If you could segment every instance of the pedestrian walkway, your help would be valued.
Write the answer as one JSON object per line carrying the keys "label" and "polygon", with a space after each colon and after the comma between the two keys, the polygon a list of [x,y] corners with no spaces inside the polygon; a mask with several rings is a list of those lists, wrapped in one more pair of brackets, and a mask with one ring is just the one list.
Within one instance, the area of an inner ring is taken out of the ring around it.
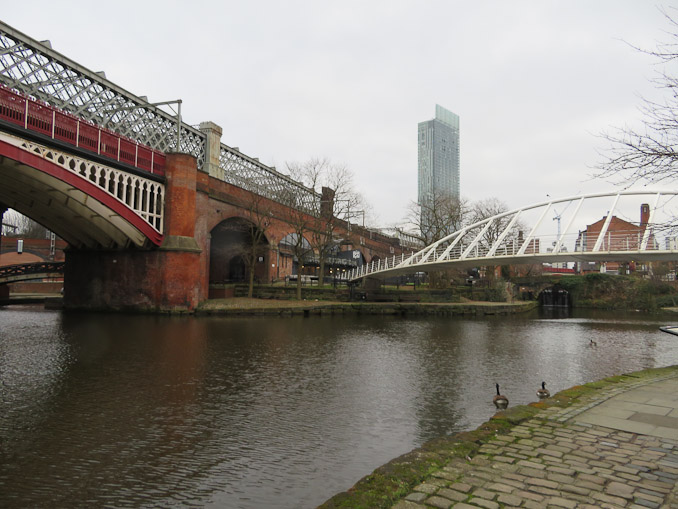
{"label": "pedestrian walkway", "polygon": [[583,397],[567,408],[550,407],[515,426],[506,434],[498,434],[483,444],[472,458],[455,458],[443,468],[431,474],[395,505],[393,509],[419,509],[424,507],[468,509],[475,508],[497,509],[504,507],[549,508],[678,508],[678,372],[674,370],[655,377],[640,377],[637,382],[631,377],[623,383],[612,384],[588,397]]}

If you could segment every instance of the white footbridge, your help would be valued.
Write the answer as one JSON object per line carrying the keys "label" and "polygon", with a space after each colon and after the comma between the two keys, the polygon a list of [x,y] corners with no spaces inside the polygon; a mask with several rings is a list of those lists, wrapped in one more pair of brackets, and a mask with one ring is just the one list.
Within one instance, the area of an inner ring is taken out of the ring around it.
{"label": "white footbridge", "polygon": [[642,263],[657,261],[678,261],[678,191],[658,190],[625,190],[612,192],[587,194],[546,201],[499,214],[469,225],[413,253],[373,261],[353,270],[348,278],[354,281],[366,277],[384,279],[400,275],[449,269],[485,266],[577,262],[607,263],[611,262]]}

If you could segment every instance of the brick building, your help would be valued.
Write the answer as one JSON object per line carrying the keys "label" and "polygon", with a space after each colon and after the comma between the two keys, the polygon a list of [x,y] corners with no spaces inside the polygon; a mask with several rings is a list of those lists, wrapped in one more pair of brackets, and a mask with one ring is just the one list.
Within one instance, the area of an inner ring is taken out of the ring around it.
{"label": "brick building", "polygon": [[[641,204],[640,209],[640,220],[637,224],[612,216],[599,248],[600,251],[635,251],[641,248],[646,229],[649,221],[650,209],[648,204]],[[577,262],[577,272],[605,272],[615,274],[634,271],[645,266],[638,267],[638,261],[634,261],[627,264],[616,262]],[[596,222],[587,226],[585,230],[580,231],[575,246],[575,251],[580,252],[593,251],[607,220],[607,215]],[[654,235],[650,234],[647,241],[647,249],[659,249]]]}

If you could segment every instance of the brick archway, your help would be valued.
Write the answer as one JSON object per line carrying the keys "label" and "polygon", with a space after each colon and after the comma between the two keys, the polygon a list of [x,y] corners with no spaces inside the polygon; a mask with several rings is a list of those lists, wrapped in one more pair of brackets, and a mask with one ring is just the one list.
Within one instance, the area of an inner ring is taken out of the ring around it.
{"label": "brick archway", "polygon": [[[258,228],[250,221],[240,216],[234,216],[223,220],[212,228],[211,233],[209,264],[209,284],[216,284],[245,281],[249,269],[246,262],[250,254],[253,240],[252,229]],[[269,242],[264,232],[260,250],[262,252],[257,257],[255,268],[255,279],[265,282],[268,278],[269,250]]]}

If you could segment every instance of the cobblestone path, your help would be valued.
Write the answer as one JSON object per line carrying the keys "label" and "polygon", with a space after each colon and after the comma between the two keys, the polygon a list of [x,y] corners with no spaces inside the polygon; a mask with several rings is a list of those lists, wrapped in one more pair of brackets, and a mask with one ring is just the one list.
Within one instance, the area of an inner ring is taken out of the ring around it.
{"label": "cobblestone path", "polygon": [[467,509],[480,507],[490,509],[505,507],[550,508],[678,508],[678,380],[672,375],[664,378],[629,384],[606,391],[601,395],[564,409],[552,407],[512,428],[508,434],[496,436],[480,448],[473,458],[457,459],[430,476],[393,507],[397,509],[410,509],[426,507]]}

